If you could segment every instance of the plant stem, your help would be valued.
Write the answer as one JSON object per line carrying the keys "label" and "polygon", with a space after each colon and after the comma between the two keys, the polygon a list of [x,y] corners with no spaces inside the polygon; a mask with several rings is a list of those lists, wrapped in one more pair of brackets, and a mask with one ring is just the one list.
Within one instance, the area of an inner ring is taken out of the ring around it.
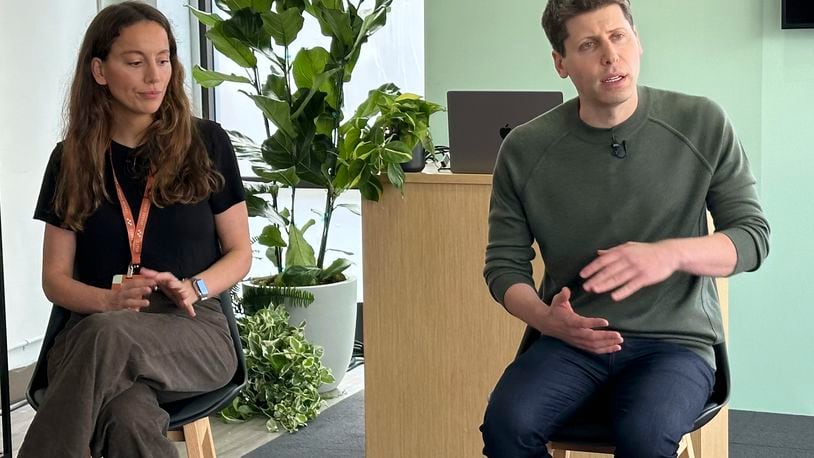
{"label": "plant stem", "polygon": [[[261,96],[263,95],[260,86],[259,72],[257,66],[254,66],[253,69],[254,77],[254,81],[253,81],[257,95]],[[271,136],[269,122],[267,118],[263,114],[263,120],[267,138]]]}
{"label": "plant stem", "polygon": [[325,210],[323,214],[323,232],[321,238],[317,263],[317,267],[322,268],[324,263],[325,254],[327,249],[327,241],[332,215],[337,197],[338,198],[333,187],[333,178],[335,178],[337,173],[337,158],[339,143],[341,139],[340,128],[340,116],[344,100],[344,78],[346,61],[343,59],[339,64],[341,69],[335,74],[338,75],[336,82],[337,96],[337,106],[334,113],[334,123],[332,135],[333,144],[337,151],[326,158],[330,177],[327,184],[325,206]]}
{"label": "plant stem", "polygon": [[[290,75],[291,73],[291,67],[289,55],[289,47],[285,45],[284,52],[284,73],[286,80],[286,90],[288,99],[287,102],[292,109],[293,98]],[[290,223],[296,227],[295,222],[295,205],[296,187],[291,185],[291,188]],[[297,158],[292,157],[292,161]]]}
{"label": "plant stem", "polygon": [[[253,83],[257,94],[263,96],[260,86],[260,81],[259,72],[256,65],[252,69],[254,74]],[[278,275],[283,267],[282,260],[282,249],[279,247],[274,247],[274,253],[277,263],[276,264]],[[275,214],[279,214],[278,209],[279,209],[276,195],[272,195],[272,209]],[[263,120],[267,138],[271,136],[269,122],[267,118],[263,115]],[[275,224],[274,225],[279,231],[279,225]]]}
{"label": "plant stem", "polygon": [[[282,247],[274,247],[274,252],[277,263],[276,262],[277,273],[280,274],[283,268],[282,255]],[[278,207],[277,196],[272,194],[272,208],[275,214],[279,214]],[[274,225],[279,231],[279,225],[275,224]]]}
{"label": "plant stem", "polygon": [[319,256],[317,262],[317,267],[322,269],[324,265],[324,261],[332,214],[335,208],[336,197],[331,190],[328,190],[323,218],[323,228],[320,245]]}

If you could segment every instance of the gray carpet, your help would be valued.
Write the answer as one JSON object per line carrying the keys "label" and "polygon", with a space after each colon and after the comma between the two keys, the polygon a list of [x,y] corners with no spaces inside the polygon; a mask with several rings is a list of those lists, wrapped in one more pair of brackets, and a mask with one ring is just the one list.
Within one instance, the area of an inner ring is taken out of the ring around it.
{"label": "gray carpet", "polygon": [[245,455],[244,458],[301,458],[306,457],[355,458],[364,457],[364,391],[361,391],[327,409],[320,414],[306,427],[295,433],[279,437]]}

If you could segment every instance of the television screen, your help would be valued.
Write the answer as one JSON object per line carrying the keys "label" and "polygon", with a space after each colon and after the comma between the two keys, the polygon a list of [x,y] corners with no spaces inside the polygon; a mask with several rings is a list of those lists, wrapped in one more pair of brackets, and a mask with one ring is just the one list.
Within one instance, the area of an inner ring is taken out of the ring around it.
{"label": "television screen", "polygon": [[814,28],[814,0],[783,0],[782,7],[782,28],[786,29],[799,28]]}

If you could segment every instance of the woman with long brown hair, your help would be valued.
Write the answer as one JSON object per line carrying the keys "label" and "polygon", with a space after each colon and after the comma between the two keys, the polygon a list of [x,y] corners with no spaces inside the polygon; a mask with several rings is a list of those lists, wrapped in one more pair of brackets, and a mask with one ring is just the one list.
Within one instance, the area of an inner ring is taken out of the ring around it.
{"label": "woman with long brown hair", "polygon": [[22,446],[19,457],[86,457],[89,446],[93,457],[176,456],[175,447],[164,438],[169,417],[158,404],[210,391],[226,384],[235,372],[236,355],[217,295],[241,279],[249,269],[251,257],[246,206],[235,155],[226,133],[215,123],[193,118],[183,86],[184,79],[169,21],[157,10],[140,3],[126,2],[103,9],[90,24],[81,47],[68,103],[65,138],[52,152],[34,217],[46,222],[43,251],[43,289],[48,299],[71,312],[71,317],[48,354],[48,388]]}

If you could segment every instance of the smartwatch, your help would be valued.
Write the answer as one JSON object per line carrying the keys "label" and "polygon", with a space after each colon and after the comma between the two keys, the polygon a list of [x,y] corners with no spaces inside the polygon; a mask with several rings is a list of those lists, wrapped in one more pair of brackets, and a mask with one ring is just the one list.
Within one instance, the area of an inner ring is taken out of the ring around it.
{"label": "smartwatch", "polygon": [[194,277],[190,279],[193,289],[198,297],[199,301],[205,300],[209,297],[209,293],[205,283],[202,279]]}

